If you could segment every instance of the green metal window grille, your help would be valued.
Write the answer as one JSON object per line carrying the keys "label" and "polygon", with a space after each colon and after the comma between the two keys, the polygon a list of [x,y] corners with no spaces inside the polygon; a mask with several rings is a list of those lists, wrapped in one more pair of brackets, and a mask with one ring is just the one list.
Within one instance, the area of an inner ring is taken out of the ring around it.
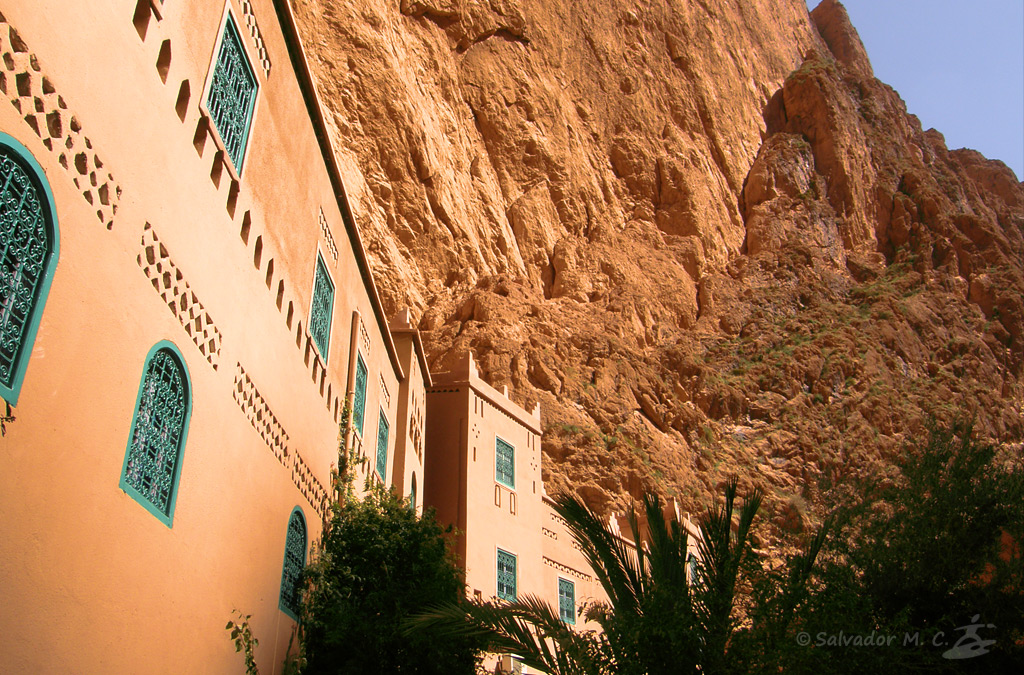
{"label": "green metal window grille", "polygon": [[411,510],[416,511],[417,489],[416,477],[413,473],[412,479],[410,495],[410,506]]}
{"label": "green metal window grille", "polygon": [[47,188],[40,183],[42,174],[29,165],[17,149],[0,142],[0,387],[9,403],[16,404],[20,380],[30,353],[39,311],[47,290],[56,244],[55,220]]}
{"label": "green metal window grille", "polygon": [[575,597],[574,582],[560,578],[558,581],[559,603],[559,609],[560,617],[564,622],[575,625],[576,621]]}
{"label": "green metal window grille", "polygon": [[387,456],[389,429],[389,423],[383,411],[381,411],[379,418],[377,444],[376,465],[375,470],[383,483],[386,478]]}
{"label": "green metal window grille", "polygon": [[516,585],[516,564],[517,560],[515,555],[499,549],[497,551],[497,594],[499,598],[510,601],[515,601],[517,598]]}
{"label": "green metal window grille", "polygon": [[289,520],[286,541],[280,593],[279,606],[283,611],[294,619],[298,620],[300,608],[300,593],[299,580],[305,564],[306,542],[306,526],[304,518],[300,509],[296,507]]}
{"label": "green metal window grille", "polygon": [[357,352],[356,376],[354,400],[353,413],[353,419],[354,427],[359,434],[362,435],[365,407],[365,399],[367,380],[367,368],[361,356]]}
{"label": "green metal window grille", "polygon": [[687,559],[687,563],[688,581],[690,585],[696,585],[699,581],[697,565],[697,558],[692,552]]}
{"label": "green metal window grille", "polygon": [[166,524],[170,527],[190,410],[190,395],[187,374],[178,353],[168,345],[155,349],[147,361],[141,385],[121,479],[121,487]]}
{"label": "green metal window grille", "polygon": [[322,259],[318,252],[316,262],[311,309],[309,324],[309,331],[323,359],[327,362],[331,331],[335,288]]}
{"label": "green metal window grille", "polygon": [[500,438],[496,438],[495,467],[495,475],[498,482],[512,489],[515,489],[515,466],[514,447]]}
{"label": "green metal window grille", "polygon": [[228,15],[206,104],[214,126],[236,170],[240,173],[254,110],[258,86],[254,72],[250,64],[238,31],[232,18]]}

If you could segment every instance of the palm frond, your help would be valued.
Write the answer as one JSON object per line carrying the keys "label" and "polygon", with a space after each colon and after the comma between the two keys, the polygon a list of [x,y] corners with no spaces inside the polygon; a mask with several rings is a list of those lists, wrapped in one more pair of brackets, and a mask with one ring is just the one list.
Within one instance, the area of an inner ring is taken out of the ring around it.
{"label": "palm frond", "polygon": [[469,636],[479,638],[486,642],[488,651],[515,655],[527,666],[552,675],[602,675],[609,671],[602,664],[602,638],[589,631],[574,631],[565,624],[550,604],[534,595],[527,595],[514,602],[470,600],[462,603],[437,606],[406,621],[406,631],[430,631],[438,637]]}
{"label": "palm frond", "polygon": [[637,613],[644,585],[644,570],[641,559],[634,548],[612,533],[594,511],[574,496],[562,493],[554,498],[556,512],[566,520],[570,533],[579,545],[586,559],[609,598],[610,603],[616,612]]}

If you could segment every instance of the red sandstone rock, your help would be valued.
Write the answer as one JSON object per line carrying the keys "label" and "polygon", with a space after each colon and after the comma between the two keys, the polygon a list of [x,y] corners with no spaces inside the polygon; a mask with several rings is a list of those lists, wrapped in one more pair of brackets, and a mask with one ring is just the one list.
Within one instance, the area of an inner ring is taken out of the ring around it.
{"label": "red sandstone rock", "polygon": [[959,412],[975,413],[982,433],[1009,446],[1021,443],[1024,360],[1024,188],[1004,165],[967,150],[948,151],[939,133],[923,130],[893,90],[874,79],[867,55],[840,3],[826,0],[809,17],[801,0],[628,5],[615,0],[578,3],[454,0],[384,3],[296,0],[353,205],[386,307],[414,306],[435,368],[442,369],[465,347],[476,351],[483,375],[527,406],[542,401],[549,489],[571,486],[603,508],[650,487],[677,495],[684,510],[698,511],[728,473],[768,488],[780,508],[779,527],[804,527],[792,495],[814,498],[819,477],[837,478],[883,466],[902,441],[920,436],[929,414],[946,421]]}

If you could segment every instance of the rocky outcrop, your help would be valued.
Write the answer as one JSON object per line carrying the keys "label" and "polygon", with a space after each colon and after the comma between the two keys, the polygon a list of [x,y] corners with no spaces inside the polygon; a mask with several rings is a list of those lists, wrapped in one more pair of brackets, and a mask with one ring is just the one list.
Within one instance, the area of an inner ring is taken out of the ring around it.
{"label": "rocky outcrop", "polygon": [[874,74],[867,53],[854,28],[844,7],[836,0],[823,0],[810,14],[813,24],[836,60],[848,70],[862,77],[873,78]]}
{"label": "rocky outcrop", "polygon": [[841,4],[826,0],[809,16],[801,0],[659,3],[436,0],[383,3],[295,0],[353,204],[387,309],[412,305],[435,367],[444,370],[463,349],[475,350],[483,375],[526,405],[543,402],[547,480],[552,488],[572,486],[602,509],[650,486],[677,496],[685,509],[697,511],[730,473],[769,489],[785,528],[803,527],[792,506],[800,494],[813,506],[819,480],[884,464],[902,441],[920,433],[927,418],[974,412],[984,433],[1009,447],[1022,437],[1024,189],[1009,169],[970,150],[948,151],[937,131],[923,131],[895,92],[873,78],[870,62]]}

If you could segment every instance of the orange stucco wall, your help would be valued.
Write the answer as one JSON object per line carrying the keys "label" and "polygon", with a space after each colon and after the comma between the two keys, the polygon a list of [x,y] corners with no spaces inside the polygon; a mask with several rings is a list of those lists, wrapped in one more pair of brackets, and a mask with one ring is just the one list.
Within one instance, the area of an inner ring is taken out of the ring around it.
{"label": "orange stucco wall", "polygon": [[415,487],[415,500],[417,512],[422,513],[423,499],[426,398],[426,387],[430,381],[430,375],[416,330],[412,326],[408,312],[404,311],[391,324],[392,333],[401,366],[407,376],[400,385],[398,396],[398,408],[396,418],[394,452],[389,467],[389,483],[404,498],[408,498]]}
{"label": "orange stucco wall", "polygon": [[[540,445],[541,426],[539,408],[530,414],[480,378],[469,354],[452,373],[433,373],[433,385],[427,395],[427,434],[426,501],[437,509],[439,519],[454,525],[460,530],[459,551],[466,569],[468,592],[485,599],[493,598],[497,593],[496,570],[498,548],[516,556],[517,594],[538,594],[557,604],[557,578],[552,581],[545,553],[560,559],[562,551],[552,552],[550,542],[544,534],[549,516],[543,500]],[[513,489],[501,483],[495,477],[496,441],[498,437],[515,447],[515,480]]]}
{"label": "orange stucco wall", "polygon": [[[241,672],[245,669],[223,627],[235,608],[252,615],[262,673],[279,672],[294,624],[277,606],[289,514],[297,505],[306,517],[309,541],[315,539],[337,449],[339,415],[352,382],[355,345],[368,365],[365,434],[374,452],[379,409],[391,420],[390,450],[395,448],[403,371],[337,200],[271,0],[246,2],[260,29],[255,37],[241,2],[174,1],[145,21],[134,21],[137,2],[70,3],[53,0],[10,0],[3,5],[0,46],[15,62],[0,96],[0,130],[20,140],[43,167],[55,200],[60,232],[60,255],[12,422],[0,445],[0,669],[12,672]],[[118,487],[145,356],[159,340],[172,341],[181,351],[191,378],[193,402],[172,527],[167,527]],[[225,164],[215,133],[207,130],[201,103],[226,10],[235,18],[260,87],[242,174]],[[323,257],[336,288],[329,352],[320,356],[307,333],[316,253]],[[37,133],[24,117],[41,105]],[[261,65],[261,46],[271,65],[269,73]]]}
{"label": "orange stucco wall", "polygon": [[[573,578],[578,602],[598,593],[581,557],[545,502],[541,478],[540,411],[526,412],[479,378],[472,363],[432,381],[411,317],[398,317],[390,330],[381,309],[330,149],[309,110],[309,82],[291,66],[302,55],[288,28],[278,23],[280,0],[173,0],[153,14],[133,0],[73,4],[56,0],[5,0],[0,39],[5,64],[0,89],[0,130],[20,141],[42,166],[53,194],[60,232],[60,254],[14,415],[0,444],[0,668],[13,672],[243,672],[244,666],[223,628],[235,609],[251,615],[261,673],[279,673],[295,624],[278,606],[287,523],[294,507],[302,509],[311,541],[318,537],[337,454],[340,414],[353,397],[357,353],[367,365],[364,423],[351,437],[368,475],[375,465],[379,413],[389,420],[387,482],[407,497],[416,478],[419,504],[436,505],[440,519],[457,525],[470,591],[493,597],[497,548],[517,555],[518,593],[537,593],[557,604],[557,577]],[[118,487],[144,363],[150,349],[163,339],[178,346],[190,376],[192,410],[170,528]],[[227,162],[203,104],[215,50],[228,12],[236,23],[260,87],[242,171]],[[307,332],[317,255],[321,256],[336,287],[329,347],[322,355]],[[496,436],[515,446],[515,488],[494,480]]]}

